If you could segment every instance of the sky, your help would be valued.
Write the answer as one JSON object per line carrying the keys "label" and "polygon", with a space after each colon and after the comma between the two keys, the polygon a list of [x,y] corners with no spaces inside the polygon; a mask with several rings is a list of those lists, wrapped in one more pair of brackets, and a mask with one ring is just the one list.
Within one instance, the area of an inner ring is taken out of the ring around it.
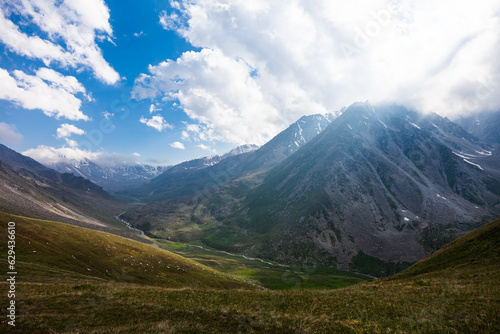
{"label": "sky", "polygon": [[333,112],[358,101],[400,103],[423,112],[433,112],[451,118],[483,111],[500,110],[500,0],[467,1],[453,0],[364,0],[345,1],[323,0],[152,0],[148,1],[116,0],[0,0],[0,142],[43,163],[89,158],[102,164],[112,165],[125,162],[158,165],[169,165],[198,157],[224,153],[241,144],[263,144],[303,115]]}

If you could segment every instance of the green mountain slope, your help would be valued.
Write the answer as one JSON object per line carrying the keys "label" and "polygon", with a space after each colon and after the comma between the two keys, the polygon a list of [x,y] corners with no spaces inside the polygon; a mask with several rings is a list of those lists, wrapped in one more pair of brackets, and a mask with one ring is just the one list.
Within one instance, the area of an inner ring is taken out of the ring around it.
{"label": "green mountain slope", "polygon": [[[500,219],[465,236],[437,251],[406,271],[396,276],[329,291],[307,290],[299,291],[176,289],[130,284],[123,284],[97,279],[90,282],[84,279],[47,278],[45,282],[32,283],[29,279],[20,280],[18,284],[16,327],[10,327],[3,321],[0,331],[12,333],[303,333],[500,333],[500,255]],[[6,294],[0,294],[0,305],[7,305]],[[5,289],[7,283],[3,280],[0,286]],[[32,223],[30,227],[44,222]]]}
{"label": "green mountain slope", "polygon": [[432,253],[413,266],[401,273],[392,277],[392,279],[398,279],[413,278],[417,276],[428,277],[440,276],[445,277],[452,272],[458,272],[462,275],[467,275],[476,277],[480,275],[498,275],[500,270],[500,219],[497,220],[478,228],[462,237],[446,245]]}
{"label": "green mountain slope", "polygon": [[[27,218],[0,213],[0,240],[7,241],[7,222],[15,222],[16,240],[16,269],[24,282],[55,282],[66,283],[70,281],[88,280],[104,282],[120,282],[159,286],[173,288],[235,288],[250,287],[250,285],[195,262],[156,247],[103,232],[96,231],[61,223]],[[0,259],[3,268],[7,268],[7,242],[2,242],[1,247],[2,255]]]}

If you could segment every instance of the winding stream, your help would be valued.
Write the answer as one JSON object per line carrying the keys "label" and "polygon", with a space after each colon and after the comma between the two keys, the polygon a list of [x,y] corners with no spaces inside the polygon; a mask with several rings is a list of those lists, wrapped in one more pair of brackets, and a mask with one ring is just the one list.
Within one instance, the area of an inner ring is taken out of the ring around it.
{"label": "winding stream", "polygon": [[131,224],[121,218],[121,215],[125,213],[126,212],[123,212],[118,215],[114,217],[119,220],[129,228],[129,229],[140,232],[142,236],[146,236],[144,232],[143,231],[133,227]]}
{"label": "winding stream", "polygon": [[[241,257],[247,260],[254,261],[259,261],[265,264],[271,265],[272,266],[289,267],[289,266],[277,263],[270,262],[259,258],[249,257],[245,255],[239,254],[235,254],[225,251],[205,248],[205,247],[198,245],[189,244],[185,244],[183,245],[195,247],[211,252],[217,252],[236,257]],[[125,213],[126,212],[123,212],[118,215],[114,217],[124,224],[130,229],[141,233],[142,236],[146,236],[144,232],[143,231],[133,227],[130,223],[121,218],[121,215]]]}
{"label": "winding stream", "polygon": [[238,257],[242,257],[247,260],[255,261],[259,261],[266,264],[274,266],[286,267],[290,267],[289,266],[277,263],[270,262],[259,258],[250,257],[240,254],[235,254],[220,250],[209,249],[199,245],[187,244],[184,245],[189,246],[196,247],[206,251],[223,253],[231,256]]}

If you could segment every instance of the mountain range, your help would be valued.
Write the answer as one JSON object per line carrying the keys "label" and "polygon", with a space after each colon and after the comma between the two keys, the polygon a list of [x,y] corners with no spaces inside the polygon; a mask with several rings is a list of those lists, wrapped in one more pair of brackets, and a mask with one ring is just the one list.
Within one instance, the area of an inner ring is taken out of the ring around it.
{"label": "mountain range", "polygon": [[[485,222],[500,213],[500,182],[483,171],[473,158],[492,155],[491,148],[479,142],[451,122],[436,115],[423,116],[398,106],[374,107],[368,104],[354,104],[325,131],[298,152],[269,173],[263,183],[246,196],[243,205],[224,221],[242,236],[240,243],[245,251],[252,249],[252,253],[271,255],[276,260],[288,261],[304,258],[300,255],[318,249],[322,251],[317,260],[331,256],[340,267],[356,269],[356,262],[373,258],[389,263],[414,262],[443,243],[472,228],[478,222]],[[253,237],[244,242],[248,234],[265,238],[266,242],[256,247]],[[223,228],[218,234],[221,238],[225,233]]]}
{"label": "mountain range", "polygon": [[163,200],[176,198],[206,190],[218,185],[224,184],[246,173],[261,171],[271,168],[292,154],[326,128],[330,122],[338,116],[340,112],[323,115],[314,115],[304,116],[290,126],[260,148],[253,147],[244,150],[242,154],[233,154],[221,156],[216,156],[217,161],[211,158],[207,161],[203,158],[189,161],[173,167],[144,185],[117,193],[120,197],[132,197],[144,202],[155,202]]}
{"label": "mountain range", "polygon": [[100,186],[105,190],[112,194],[124,190],[138,187],[146,183],[150,180],[160,175],[169,169],[174,168],[171,172],[182,170],[196,170],[215,165],[225,158],[249,152],[259,147],[255,145],[241,145],[222,155],[214,155],[191,160],[179,164],[174,166],[154,166],[137,163],[126,162],[120,163],[104,163],[85,158],[78,160],[73,160],[65,158],[57,162],[48,161],[43,164],[62,173],[70,173],[77,176],[81,176]]}
{"label": "mountain range", "polygon": [[429,252],[500,214],[500,186],[498,153],[492,145],[484,143],[451,121],[435,114],[424,115],[397,105],[372,105],[368,103],[355,103],[333,121],[316,127],[317,134],[293,146],[290,141],[298,133],[301,120],[252,153],[189,174],[177,175],[174,181],[165,182],[165,174],[151,181],[143,194],[163,194],[167,200],[153,203],[127,212],[124,216],[137,227],[145,229],[152,235],[187,241],[200,240],[213,247],[297,265],[326,265],[378,275],[389,275],[422,258]]}
{"label": "mountain range", "polygon": [[[91,161],[82,161],[72,166],[60,164],[54,167],[74,173],[61,173],[0,145],[1,211],[37,218],[50,219],[102,229],[116,228],[120,223],[113,217],[123,211],[122,218],[151,237],[186,242],[197,241],[215,248],[297,266],[324,266],[357,271],[376,276],[385,276],[401,270],[447,242],[500,215],[500,156],[494,130],[489,127],[498,116],[489,113],[486,122],[475,118],[462,119],[463,127],[437,114],[425,114],[394,104],[373,105],[360,102],[333,114],[304,116],[261,147],[250,145],[239,147],[226,154],[191,160],[172,167],[128,166],[102,168]],[[107,182],[107,190],[115,190],[118,198],[137,202],[132,206],[121,203],[88,178],[100,184]],[[477,131],[475,136],[462,128],[472,131],[479,124],[492,131]]]}
{"label": "mountain range", "polygon": [[46,166],[54,169],[62,173],[69,173],[83,177],[100,186],[108,192],[113,193],[128,188],[138,186],[159,175],[171,166],[153,166],[136,163],[134,164],[126,163],[110,166],[106,166],[95,162],[86,158],[81,160],[50,163],[45,164]]}
{"label": "mountain range", "polygon": [[31,217],[55,220],[77,225],[90,227],[102,230],[115,230],[120,233],[119,229],[113,226],[117,224],[114,216],[125,209],[125,205],[119,202],[100,187],[85,178],[68,173],[60,173],[39,163],[31,158],[22,155],[0,144],[0,211]]}
{"label": "mountain range", "polygon": [[252,144],[247,145],[242,145],[237,147],[222,155],[215,155],[189,160],[176,165],[169,168],[169,172],[166,174],[171,175],[188,171],[194,171],[203,169],[217,164],[223,160],[227,158],[251,152],[259,148],[259,146]]}

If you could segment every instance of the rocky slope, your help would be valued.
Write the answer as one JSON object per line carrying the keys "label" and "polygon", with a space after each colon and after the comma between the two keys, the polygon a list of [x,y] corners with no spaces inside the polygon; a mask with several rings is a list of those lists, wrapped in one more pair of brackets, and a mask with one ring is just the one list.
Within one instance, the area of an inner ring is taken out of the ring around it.
{"label": "rocky slope", "polygon": [[22,155],[0,144],[0,211],[36,218],[50,219],[102,229],[116,224],[115,215],[124,209],[124,205],[118,202],[100,187],[85,179],[68,173],[60,173],[42,165],[30,158]]}
{"label": "rocky slope", "polygon": [[483,144],[450,121],[435,115],[424,116],[399,106],[375,106],[359,103],[351,106],[321,134],[269,173],[263,183],[248,195],[239,210],[226,218],[223,225],[207,239],[216,244],[227,237],[230,225],[233,240],[238,239],[237,247],[242,251],[287,262],[307,260],[307,254],[319,251],[318,261],[334,260],[341,268],[348,268],[360,260],[393,263],[414,262],[442,244],[500,213],[500,182],[475,162],[475,158],[492,156],[491,147]]}
{"label": "rocky slope", "polygon": [[[424,257],[427,253],[500,214],[500,185],[498,153],[493,146],[483,143],[450,120],[434,114],[424,115],[397,105],[374,106],[368,103],[358,103],[351,106],[325,129],[270,170],[262,170],[252,167],[216,187],[190,195],[148,205],[126,213],[128,220],[155,235],[184,241],[199,239],[214,247],[304,266],[325,265],[360,271],[378,276],[391,274]],[[257,160],[256,166],[264,166],[265,157],[273,156],[272,141],[253,153],[253,159],[246,158],[246,166]]]}

